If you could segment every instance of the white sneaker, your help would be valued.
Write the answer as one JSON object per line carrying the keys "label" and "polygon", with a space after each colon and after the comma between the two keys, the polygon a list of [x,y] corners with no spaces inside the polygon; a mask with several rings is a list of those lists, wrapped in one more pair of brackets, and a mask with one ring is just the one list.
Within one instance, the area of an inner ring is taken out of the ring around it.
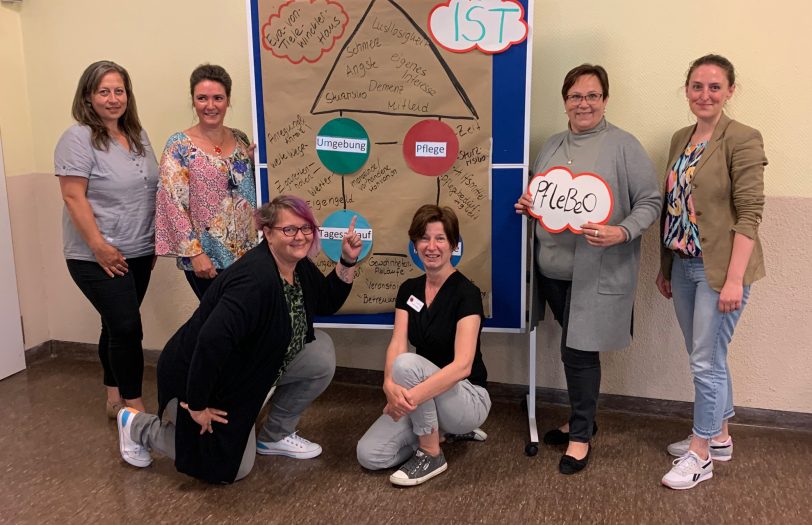
{"label": "white sneaker", "polygon": [[261,455],[280,455],[298,459],[309,459],[319,456],[322,452],[322,447],[300,436],[295,432],[276,442],[264,442],[258,440],[256,445],[257,453]]}
{"label": "white sneaker", "polygon": [[[713,439],[710,440],[710,457],[715,461],[726,462],[732,460],[733,446],[732,436],[729,436],[726,442],[719,442]],[[691,434],[685,439],[668,445],[667,450],[670,455],[677,457],[681,457],[688,453],[693,435]]]}
{"label": "white sneaker", "polygon": [[674,467],[662,478],[661,483],[670,488],[678,490],[691,489],[699,483],[713,477],[713,461],[710,457],[706,460],[702,460],[696,453],[690,450],[687,454],[673,461]]}
{"label": "white sneaker", "polygon": [[147,449],[133,440],[130,433],[134,417],[141,412],[129,407],[125,407],[120,410],[116,416],[119,436],[119,446],[121,455],[125,462],[131,465],[142,468],[151,465],[152,459]]}

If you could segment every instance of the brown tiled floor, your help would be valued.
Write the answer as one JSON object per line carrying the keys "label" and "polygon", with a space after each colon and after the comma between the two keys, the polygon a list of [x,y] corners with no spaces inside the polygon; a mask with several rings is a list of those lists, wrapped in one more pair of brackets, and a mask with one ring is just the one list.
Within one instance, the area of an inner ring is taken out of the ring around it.
{"label": "brown tiled floor", "polygon": [[[333,384],[306,414],[300,426],[303,435],[321,443],[326,453],[312,461],[259,457],[254,471],[244,480],[230,486],[210,486],[177,473],[170,461],[158,457],[150,468],[137,469],[123,463],[118,454],[115,424],[105,418],[99,364],[58,358],[37,362],[26,371],[0,382],[0,403],[3,423],[0,429],[0,522],[5,523],[452,523],[812,523],[812,433],[734,426],[736,450],[733,462],[716,465],[715,477],[690,491],[672,491],[660,486],[659,480],[671,464],[663,446],[687,434],[690,422],[619,413],[602,413],[591,464],[584,472],[567,478],[556,473],[560,451],[542,446],[537,457],[525,457],[526,422],[518,403],[496,402],[484,427],[489,434],[488,442],[445,445],[449,471],[423,486],[399,490],[388,484],[388,472],[366,473],[354,460],[355,443],[382,408],[383,396],[378,388]],[[540,429],[558,424],[564,414],[563,407],[542,405],[539,410]],[[147,368],[145,383],[147,407],[155,409],[154,368]]]}

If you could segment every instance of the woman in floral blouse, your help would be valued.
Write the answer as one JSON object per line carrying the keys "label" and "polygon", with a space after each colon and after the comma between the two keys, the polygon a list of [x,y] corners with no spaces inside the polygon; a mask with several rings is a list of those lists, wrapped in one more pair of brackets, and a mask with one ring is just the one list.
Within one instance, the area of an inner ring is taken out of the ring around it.
{"label": "woman in floral blouse", "polygon": [[184,270],[188,282],[199,300],[219,272],[229,266],[257,243],[257,235],[253,225],[253,213],[256,206],[256,187],[248,137],[243,132],[223,125],[229,104],[232,82],[227,72],[220,66],[206,64],[196,67],[190,78],[190,89],[198,124],[169,138],[162,155],[156,207],[156,255],[176,256],[179,269]]}

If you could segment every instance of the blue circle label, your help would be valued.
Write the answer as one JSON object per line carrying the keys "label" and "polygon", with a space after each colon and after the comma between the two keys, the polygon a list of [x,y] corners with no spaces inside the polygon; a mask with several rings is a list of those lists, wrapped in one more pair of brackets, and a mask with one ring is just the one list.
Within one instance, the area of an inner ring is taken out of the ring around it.
{"label": "blue circle label", "polygon": [[362,249],[358,259],[360,261],[368,255],[371,249],[373,242],[373,237],[372,230],[368,222],[363,216],[356,212],[351,210],[339,210],[329,215],[324,221],[319,230],[320,240],[322,248],[326,256],[334,262],[338,262],[341,256],[341,249],[343,237],[347,231],[353,218],[357,216],[355,227],[355,231],[360,235],[362,242]]}

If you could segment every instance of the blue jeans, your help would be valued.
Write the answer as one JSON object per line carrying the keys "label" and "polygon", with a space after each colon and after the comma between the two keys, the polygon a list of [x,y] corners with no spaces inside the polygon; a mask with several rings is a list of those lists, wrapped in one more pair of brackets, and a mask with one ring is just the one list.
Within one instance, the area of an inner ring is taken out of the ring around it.
{"label": "blue jeans", "polygon": [[695,389],[693,434],[700,438],[709,439],[721,433],[723,421],[733,416],[732,383],[727,362],[728,347],[737,323],[749,297],[750,286],[744,286],[741,308],[729,313],[721,313],[718,308],[719,294],[707,284],[702,258],[685,259],[675,256],[672,265],[671,288],[676,315],[686,343]]}

